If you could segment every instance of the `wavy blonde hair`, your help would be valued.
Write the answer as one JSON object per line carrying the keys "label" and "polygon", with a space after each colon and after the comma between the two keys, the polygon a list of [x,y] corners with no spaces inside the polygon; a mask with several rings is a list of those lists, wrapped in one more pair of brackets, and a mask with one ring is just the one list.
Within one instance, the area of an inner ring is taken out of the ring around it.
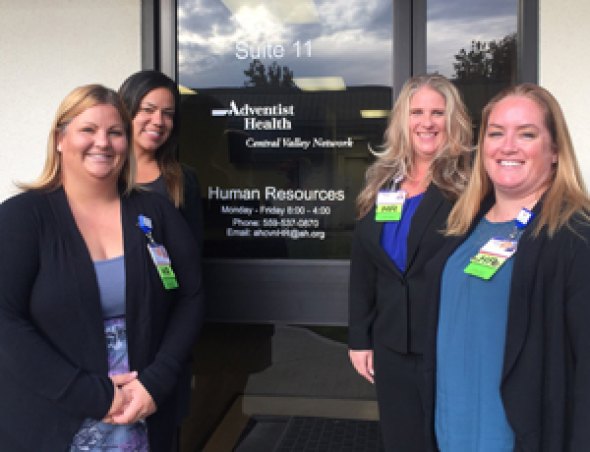
{"label": "wavy blonde hair", "polygon": [[[58,108],[51,126],[48,138],[45,164],[41,174],[36,180],[30,183],[17,183],[22,190],[53,190],[62,186],[61,155],[57,150],[57,146],[59,134],[65,130],[70,122],[77,116],[89,108],[99,105],[111,105],[117,110],[122,120],[130,151],[132,145],[131,126],[131,119],[119,96],[115,91],[98,84],[91,84],[78,87],[71,91],[63,100]],[[119,182],[126,194],[134,188],[135,160],[132,152],[128,152],[119,176]]]}
{"label": "wavy blonde hair", "polygon": [[457,88],[446,78],[436,73],[412,77],[405,83],[393,107],[384,137],[383,151],[374,153],[378,159],[367,170],[365,177],[367,183],[357,198],[358,218],[363,217],[373,206],[379,190],[395,178],[408,176],[412,172],[414,165],[414,153],[411,142],[409,130],[410,100],[420,88],[427,87],[439,93],[445,100],[445,118],[447,141],[438,152],[430,166],[430,179],[449,199],[455,199],[463,191],[469,178],[472,147],[472,129],[471,120]]}
{"label": "wavy blonde hair", "polygon": [[483,143],[487,132],[490,114],[499,102],[509,96],[522,96],[534,101],[544,113],[544,124],[550,134],[553,148],[557,155],[557,161],[554,165],[548,187],[543,197],[543,205],[532,236],[538,236],[543,228],[547,226],[547,232],[550,237],[558,230],[569,222],[574,214],[580,213],[585,221],[589,221],[590,203],[577,161],[564,115],[557,101],[549,91],[533,83],[525,83],[507,88],[495,96],[484,108],[482,114],[482,122],[472,175],[467,187],[456,203],[449,216],[446,231],[446,235],[462,235],[466,233],[477,215],[481,203],[493,190],[493,186],[484,168],[482,154]]}

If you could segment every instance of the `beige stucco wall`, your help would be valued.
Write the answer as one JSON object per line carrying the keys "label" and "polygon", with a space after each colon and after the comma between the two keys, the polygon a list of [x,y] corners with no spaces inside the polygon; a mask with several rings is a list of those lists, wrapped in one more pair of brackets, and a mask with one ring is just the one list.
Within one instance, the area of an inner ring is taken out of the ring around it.
{"label": "beige stucco wall", "polygon": [[586,183],[590,186],[590,65],[588,45],[589,41],[587,26],[590,21],[590,3],[586,0],[540,0],[539,49],[540,64],[539,75],[539,83],[551,91],[560,102],[570,129],[575,148]]}
{"label": "beige stucco wall", "polygon": [[45,157],[46,138],[53,115],[61,99],[73,88],[79,85],[96,82],[117,88],[124,78],[141,67],[141,0],[0,0],[0,127],[2,140],[0,147],[0,201],[14,193],[13,180],[32,180],[40,173]]}

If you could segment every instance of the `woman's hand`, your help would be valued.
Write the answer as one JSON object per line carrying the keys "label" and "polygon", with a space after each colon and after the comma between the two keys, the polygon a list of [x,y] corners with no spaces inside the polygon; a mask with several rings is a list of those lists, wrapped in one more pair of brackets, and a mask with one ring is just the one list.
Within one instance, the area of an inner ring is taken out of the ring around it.
{"label": "woman's hand", "polygon": [[106,423],[114,423],[112,418],[114,414],[122,413],[130,401],[130,396],[121,388],[137,378],[137,372],[132,372],[110,376],[113,383],[114,389],[113,401],[109,410],[109,411],[103,420]]}
{"label": "woman's hand", "polygon": [[154,401],[149,393],[137,378],[125,384],[121,389],[129,399],[129,403],[126,404],[123,411],[112,415],[112,421],[116,424],[129,424],[137,422],[144,419],[155,412],[157,408]]}
{"label": "woman's hand", "polygon": [[373,350],[349,350],[349,356],[353,366],[358,373],[371,383],[374,384]]}

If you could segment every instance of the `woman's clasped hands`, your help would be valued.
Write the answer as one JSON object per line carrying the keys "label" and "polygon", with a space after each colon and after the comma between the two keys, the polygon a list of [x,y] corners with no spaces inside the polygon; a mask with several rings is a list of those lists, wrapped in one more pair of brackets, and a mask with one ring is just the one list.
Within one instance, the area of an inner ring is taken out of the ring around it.
{"label": "woman's clasped hands", "polygon": [[120,374],[110,376],[114,386],[114,397],[109,411],[102,422],[113,424],[131,424],[143,420],[156,411],[157,407],[151,396],[142,384],[137,378],[137,371]]}

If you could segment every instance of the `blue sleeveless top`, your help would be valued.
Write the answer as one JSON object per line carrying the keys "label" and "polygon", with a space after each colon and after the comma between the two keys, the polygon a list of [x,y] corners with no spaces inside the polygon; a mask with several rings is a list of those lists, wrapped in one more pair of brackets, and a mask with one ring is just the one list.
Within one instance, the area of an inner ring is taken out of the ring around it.
{"label": "blue sleeveless top", "polygon": [[381,238],[381,245],[399,270],[403,273],[406,269],[407,255],[407,240],[413,216],[418,206],[424,195],[424,193],[405,199],[400,221],[394,222],[385,222],[383,226]]}

